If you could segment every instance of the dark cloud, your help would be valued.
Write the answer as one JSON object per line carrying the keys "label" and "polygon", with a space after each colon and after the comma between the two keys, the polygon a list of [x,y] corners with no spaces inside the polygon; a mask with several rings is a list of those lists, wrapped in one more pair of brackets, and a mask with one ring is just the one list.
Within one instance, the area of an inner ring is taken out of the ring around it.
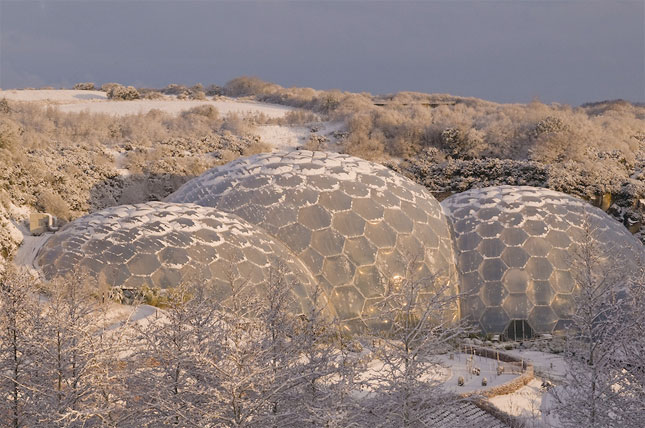
{"label": "dark cloud", "polygon": [[577,104],[592,100],[620,98],[645,101],[645,31],[643,21],[645,5],[641,2],[550,1],[448,2],[161,2],[14,2],[0,0],[0,86],[5,88],[48,85],[61,86],[84,80],[111,81],[150,86],[163,86],[172,82],[221,84],[238,75],[254,75],[288,86],[306,86],[383,93],[404,90],[450,93],[507,102],[525,102],[537,96],[542,100]]}

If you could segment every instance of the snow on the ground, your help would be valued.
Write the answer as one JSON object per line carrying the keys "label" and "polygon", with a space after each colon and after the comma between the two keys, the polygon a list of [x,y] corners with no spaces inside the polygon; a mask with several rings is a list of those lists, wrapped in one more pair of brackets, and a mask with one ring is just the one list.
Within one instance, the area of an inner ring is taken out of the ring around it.
{"label": "snow on the ground", "polygon": [[175,115],[195,107],[205,105],[210,105],[218,109],[220,115],[225,116],[230,113],[235,113],[243,115],[263,114],[273,118],[281,117],[295,109],[286,106],[256,102],[251,100],[239,100],[223,97],[217,100],[180,100],[173,97],[166,97],[162,99],[149,100],[145,99],[125,101],[119,100],[108,100],[105,92],[99,91],[69,90],[0,90],[0,99],[4,98],[15,101],[38,102],[44,105],[50,105],[63,112],[80,112],[99,113],[122,116],[149,112],[154,109]]}
{"label": "snow on the ground", "polygon": [[273,146],[275,150],[288,151],[294,150],[298,147],[306,143],[310,134],[310,129],[307,127],[290,127],[278,125],[263,125],[259,126],[256,126],[253,133],[260,136],[261,140]]}
{"label": "snow on the ground", "polygon": [[117,328],[121,327],[127,323],[136,323],[146,319],[154,315],[159,316],[158,308],[146,304],[142,304],[135,307],[128,305],[121,305],[115,306],[115,308],[112,312],[119,315],[105,328],[109,331],[117,329]]}
{"label": "snow on the ground", "polygon": [[337,151],[337,140],[334,136],[335,132],[342,130],[344,126],[343,122],[321,122],[304,126],[263,125],[255,126],[254,134],[260,136],[261,140],[273,146],[274,150],[287,151],[294,150],[306,144],[312,135],[317,135],[328,139],[326,148],[331,151]]}
{"label": "snow on the ground", "polygon": [[108,100],[105,93],[101,91],[66,90],[1,90],[0,97],[15,101],[37,102],[55,107],[62,112],[80,112],[99,113],[122,116],[149,112],[151,110],[159,110],[175,115],[195,107],[205,105],[210,105],[216,108],[222,116],[232,113],[244,115],[263,114],[269,117],[281,117],[294,109],[286,106],[256,102],[249,100],[239,100],[223,97],[217,100],[181,100],[171,97],[166,97],[162,99],[149,100],[145,99],[125,101],[121,100]]}
{"label": "snow on the ground", "polygon": [[39,250],[52,235],[52,233],[45,233],[39,236],[34,236],[28,233],[23,235],[23,240],[14,257],[14,264],[17,266],[25,267],[29,269],[36,269],[34,264],[36,255]]}
{"label": "snow on the ground", "polygon": [[502,411],[523,421],[527,427],[538,427],[545,426],[541,410],[543,401],[547,391],[541,387],[542,381],[538,379],[533,379],[526,385],[511,394],[500,395],[489,398],[490,402]]}
{"label": "snow on the ground", "polygon": [[160,100],[142,100],[120,101],[114,100],[94,102],[87,102],[59,105],[58,109],[63,112],[78,112],[99,113],[121,116],[146,113],[152,110],[160,110],[168,114],[177,115],[182,112],[198,106],[209,105],[215,107],[222,117],[232,113],[243,115],[263,114],[273,118],[281,117],[293,109],[289,107],[249,101],[241,101],[230,99],[216,100],[190,100],[162,99]]}
{"label": "snow on the ground", "polygon": [[37,101],[43,101],[49,103],[70,103],[83,102],[89,100],[107,100],[106,93],[101,91],[69,90],[60,89],[58,90],[50,90],[40,89],[30,90],[14,89],[12,90],[0,90],[0,99],[5,98],[9,100],[30,102]]}
{"label": "snow on the ground", "polygon": [[[461,353],[456,353],[453,360],[450,359],[449,355],[440,355],[440,361],[450,369],[449,375],[445,381],[444,388],[452,392],[461,393],[466,393],[483,390],[506,383],[519,376],[519,374],[507,373],[503,373],[497,376],[497,360],[475,355],[472,360],[472,367],[480,368],[480,374],[476,375],[468,371],[468,362],[469,354]],[[458,386],[458,379],[461,375],[464,379],[464,386]],[[487,380],[487,386],[482,386],[481,381],[485,376]]]}

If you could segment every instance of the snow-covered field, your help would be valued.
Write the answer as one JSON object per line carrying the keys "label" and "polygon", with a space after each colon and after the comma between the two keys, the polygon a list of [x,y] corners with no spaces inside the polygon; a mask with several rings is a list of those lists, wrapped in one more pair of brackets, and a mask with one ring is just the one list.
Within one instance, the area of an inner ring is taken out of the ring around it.
{"label": "snow-covered field", "polygon": [[175,115],[195,107],[205,105],[216,107],[222,116],[232,113],[244,115],[262,114],[274,118],[281,117],[294,109],[290,107],[278,105],[224,98],[216,100],[180,100],[169,97],[156,100],[138,100],[124,101],[107,99],[105,92],[99,91],[65,90],[6,90],[0,92],[0,97],[15,101],[40,102],[46,105],[54,106],[63,112],[70,112],[77,113],[82,112],[107,114],[121,116],[144,113],[154,110],[159,110]]}
{"label": "snow-covered field", "polygon": [[5,98],[14,101],[24,101],[28,102],[41,101],[53,104],[65,104],[81,102],[89,100],[107,100],[106,92],[99,91],[66,90],[64,89],[55,90],[39,89],[31,90],[14,89],[10,90],[0,90],[0,98]]}

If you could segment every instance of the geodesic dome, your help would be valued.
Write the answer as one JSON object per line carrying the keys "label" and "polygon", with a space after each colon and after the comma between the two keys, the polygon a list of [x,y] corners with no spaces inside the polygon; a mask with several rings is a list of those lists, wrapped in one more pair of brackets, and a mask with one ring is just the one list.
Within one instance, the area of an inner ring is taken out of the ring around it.
{"label": "geodesic dome", "polygon": [[551,333],[566,326],[573,311],[575,282],[571,262],[577,245],[585,239],[585,227],[591,231],[608,262],[606,269],[636,269],[643,258],[643,246],[621,225],[601,210],[575,197],[546,189],[523,186],[500,186],[471,190],[450,196],[442,202],[453,228],[457,265],[460,276],[461,292],[470,295],[461,300],[461,315],[478,322],[485,333],[503,334],[510,327],[515,328],[516,322],[526,322],[533,333]]}
{"label": "geodesic dome", "polygon": [[167,197],[166,201],[178,203],[193,203],[232,213],[261,228],[284,244],[299,257],[322,286],[340,319],[350,328],[362,328],[376,317],[376,304],[382,299],[386,284],[406,275],[406,260],[417,259],[415,276],[434,279],[427,286],[449,285],[455,293],[457,280],[449,226],[441,206],[425,188],[383,166],[347,155],[321,152],[297,151],[288,153],[276,152],[239,159],[228,164],[211,170],[185,184],[174,193]]}
{"label": "geodesic dome", "polygon": [[281,263],[286,269],[285,279],[294,283],[294,296],[302,311],[311,306],[310,293],[315,285],[314,279],[303,264],[283,245],[256,227],[233,215],[193,204],[178,204],[159,202],[149,202],[144,204],[116,206],[79,218],[51,237],[39,251],[36,262],[47,279],[81,269],[96,277],[102,274],[108,285],[129,288],[138,288],[145,284],[152,287],[166,288],[177,285],[183,281],[202,281],[211,283],[216,297],[222,300],[229,296],[231,282],[237,285],[244,281],[260,290],[271,269]]}

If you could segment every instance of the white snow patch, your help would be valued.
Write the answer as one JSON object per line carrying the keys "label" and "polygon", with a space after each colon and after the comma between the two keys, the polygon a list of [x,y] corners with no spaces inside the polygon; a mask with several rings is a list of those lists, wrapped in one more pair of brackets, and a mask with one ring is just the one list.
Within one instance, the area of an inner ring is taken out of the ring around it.
{"label": "white snow patch", "polygon": [[293,109],[289,107],[255,102],[227,99],[215,101],[183,100],[144,100],[89,102],[63,105],[58,106],[59,111],[80,113],[78,112],[99,113],[122,116],[147,113],[152,110],[159,110],[176,116],[182,112],[198,106],[209,105],[215,107],[222,117],[232,113],[244,115],[263,114],[269,117],[281,117]]}
{"label": "white snow patch", "polygon": [[99,91],[71,90],[45,90],[41,89],[31,90],[13,89],[15,90],[0,90],[0,98],[5,98],[14,101],[22,101],[26,102],[43,101],[49,103],[81,103],[90,100],[107,100],[107,96],[105,92]]}
{"label": "white snow patch", "polygon": [[527,426],[544,426],[542,423],[542,404],[547,391],[541,387],[542,381],[537,379],[533,379],[526,385],[510,394],[500,395],[490,398],[489,401],[496,407],[509,415],[514,416],[526,421]]}
{"label": "white snow patch", "polygon": [[260,137],[262,141],[272,145],[275,150],[291,151],[305,144],[310,136],[310,129],[306,127],[292,127],[276,125],[262,125],[256,127],[254,133]]}

